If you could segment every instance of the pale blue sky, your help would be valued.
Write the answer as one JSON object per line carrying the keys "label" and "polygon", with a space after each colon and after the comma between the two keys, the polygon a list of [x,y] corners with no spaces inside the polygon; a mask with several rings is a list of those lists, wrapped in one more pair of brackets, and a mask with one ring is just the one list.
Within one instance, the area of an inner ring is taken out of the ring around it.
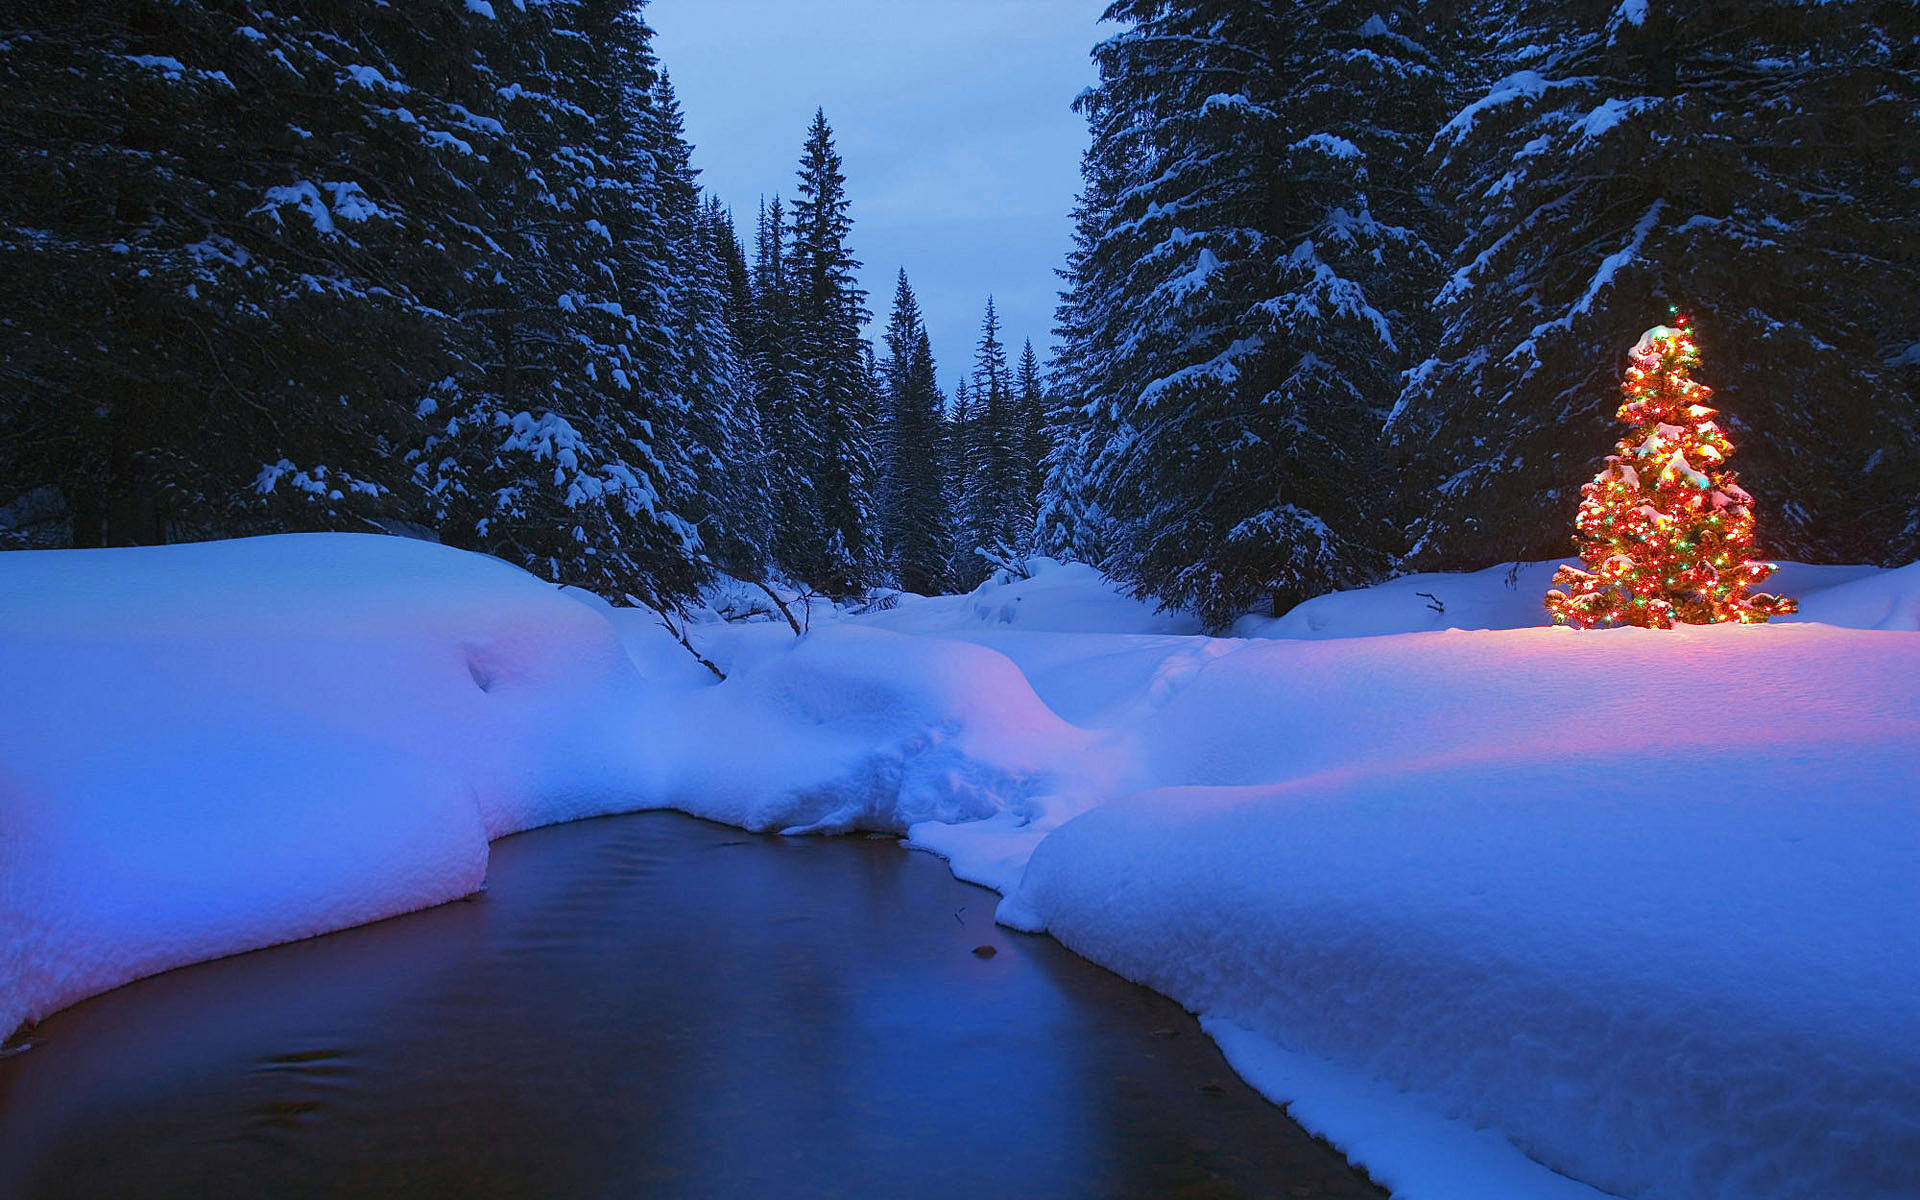
{"label": "pale blue sky", "polygon": [[645,15],[657,33],[656,48],[679,93],[704,186],[734,208],[743,236],[750,238],[758,198],[776,192],[790,198],[801,143],[815,107],[824,107],[845,163],[854,222],[853,246],[877,324],[886,320],[898,267],[905,266],[926,313],[944,388],[970,363],[985,298],[994,293],[1012,355],[1029,335],[1045,361],[1062,265],[1068,248],[1085,126],[1069,104],[1095,77],[1087,52],[1114,28],[1097,24],[1107,0],[649,0]]}

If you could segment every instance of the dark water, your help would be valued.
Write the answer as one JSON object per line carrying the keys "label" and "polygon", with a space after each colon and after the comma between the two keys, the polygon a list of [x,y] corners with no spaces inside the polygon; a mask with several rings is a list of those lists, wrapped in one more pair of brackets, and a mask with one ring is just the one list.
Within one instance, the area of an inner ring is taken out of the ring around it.
{"label": "dark water", "polygon": [[954,881],[940,861],[878,840],[756,837],[673,814],[651,813],[557,826],[497,842],[484,896],[355,930],[171,972],[93,999],[44,1022],[41,1045],[0,1063],[0,1197],[461,1197],[1360,1197],[1380,1194],[1236,1079],[1192,1019],[1168,1001],[1075,957],[1051,941],[993,927],[994,894]]}

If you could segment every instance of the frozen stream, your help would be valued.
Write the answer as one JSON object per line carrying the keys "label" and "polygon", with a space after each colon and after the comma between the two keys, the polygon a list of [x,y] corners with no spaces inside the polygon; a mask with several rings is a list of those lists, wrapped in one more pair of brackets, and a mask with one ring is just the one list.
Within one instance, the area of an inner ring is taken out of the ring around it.
{"label": "frozen stream", "polygon": [[0,1197],[765,1197],[1366,1197],[1380,1194],[1238,1080],[1190,1017],[1169,1001],[1073,956],[1054,942],[993,927],[994,894],[953,880],[941,862],[884,840],[757,837],[671,813],[647,813],[546,828],[498,841],[483,896],[365,927],[171,972],[87,1001],[44,1022],[34,1048],[0,1062]]}

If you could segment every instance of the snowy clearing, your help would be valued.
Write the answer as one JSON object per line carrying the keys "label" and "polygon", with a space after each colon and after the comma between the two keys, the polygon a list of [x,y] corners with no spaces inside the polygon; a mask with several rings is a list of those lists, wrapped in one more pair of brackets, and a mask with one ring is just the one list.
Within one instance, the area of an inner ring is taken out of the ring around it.
{"label": "snowy clearing", "polygon": [[1198,1011],[1239,1071],[1404,1197],[1911,1197],[1920,1137],[1920,563],[1900,570],[1786,566],[1774,582],[1803,601],[1799,622],[1659,631],[1539,629],[1548,564],[1412,578],[1319,599],[1220,639],[1117,593],[1088,568],[1037,562],[1034,577],[855,617],[820,613],[804,641],[777,622],[695,624],[693,639],[731,678],[717,685],[653,618],[548,585],[498,561],[419,542],[358,535],[300,535],[149,549],[0,555],[0,939],[0,1030],[156,970],[443,902],[481,885],[490,837],[589,814],[665,805],[761,830],[891,829],[1003,893],[1002,920],[1038,930]]}

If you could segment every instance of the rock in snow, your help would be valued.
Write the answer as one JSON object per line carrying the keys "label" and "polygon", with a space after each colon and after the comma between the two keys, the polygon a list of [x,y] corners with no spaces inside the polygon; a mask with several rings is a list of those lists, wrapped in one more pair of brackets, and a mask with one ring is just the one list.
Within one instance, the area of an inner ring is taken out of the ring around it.
{"label": "rock in snow", "polygon": [[1412,578],[1319,599],[1221,640],[1120,595],[1088,568],[1039,562],[1031,579],[991,582],[967,597],[903,597],[890,611],[825,618],[800,642],[780,624],[694,626],[693,638],[732,678],[718,685],[647,615],[557,589],[498,561],[417,541],[356,535],[298,535],[162,548],[0,554],[0,1031],[146,973],[438,903],[480,886],[490,838],[558,819],[665,805],[760,830],[896,830],[1003,893],[1002,920],[1063,942],[1197,1010],[1239,1071],[1402,1195],[1413,1197],[1913,1197],[1920,1151],[1920,570],[1787,567],[1773,582],[1802,599],[1801,622],[1657,631],[1537,629],[1548,566]]}

